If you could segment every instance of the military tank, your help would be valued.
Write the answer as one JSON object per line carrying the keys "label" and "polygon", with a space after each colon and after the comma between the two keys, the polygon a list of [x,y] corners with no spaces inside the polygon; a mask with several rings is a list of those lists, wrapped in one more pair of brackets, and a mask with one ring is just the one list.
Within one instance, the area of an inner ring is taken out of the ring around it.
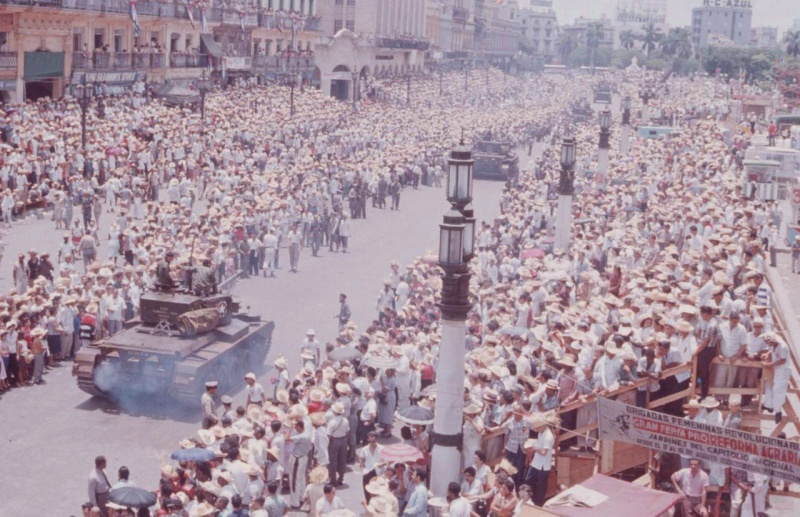
{"label": "military tank", "polygon": [[225,393],[241,383],[245,373],[259,370],[263,365],[270,347],[275,322],[263,322],[259,316],[240,311],[239,303],[228,294],[200,296],[187,292],[156,291],[143,294],[140,303],[140,317],[127,323],[121,332],[93,343],[76,354],[72,372],[80,389],[92,395],[112,399],[159,393],[169,395],[183,403],[197,403],[208,380],[219,381],[218,393]]}

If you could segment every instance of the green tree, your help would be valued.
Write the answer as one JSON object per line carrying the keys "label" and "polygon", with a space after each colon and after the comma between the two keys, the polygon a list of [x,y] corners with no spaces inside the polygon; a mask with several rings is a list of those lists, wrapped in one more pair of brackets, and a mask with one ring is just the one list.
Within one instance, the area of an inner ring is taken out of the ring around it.
{"label": "green tree", "polygon": [[800,30],[790,30],[785,33],[783,42],[787,44],[786,48],[786,52],[789,56],[797,58],[800,53]]}
{"label": "green tree", "polygon": [[623,48],[629,50],[633,48],[635,44],[637,38],[635,34],[631,30],[628,30],[620,32],[620,43]]}
{"label": "green tree", "polygon": [[689,59],[692,55],[692,48],[691,35],[688,29],[684,28],[671,28],[661,43],[661,48],[664,56],[681,59]]}
{"label": "green tree", "polygon": [[703,67],[711,75],[718,71],[731,77],[738,77],[743,71],[746,75],[748,83],[772,79],[772,70],[776,55],[762,49],[740,48],[720,48],[712,47],[705,54],[702,61]]}
{"label": "green tree", "polygon": [[585,36],[585,43],[589,53],[589,65],[594,72],[595,64],[595,58],[597,50],[604,38],[603,27],[600,23],[594,22],[596,23],[591,23],[587,26]]}
{"label": "green tree", "polygon": [[656,50],[659,42],[663,36],[655,25],[654,23],[650,23],[644,27],[644,34],[641,38],[642,44],[642,48],[645,52],[648,58],[650,58],[652,51]]}
{"label": "green tree", "polygon": [[568,65],[569,58],[577,46],[577,43],[575,39],[572,35],[565,35],[559,39],[557,51],[562,63],[565,65]]}

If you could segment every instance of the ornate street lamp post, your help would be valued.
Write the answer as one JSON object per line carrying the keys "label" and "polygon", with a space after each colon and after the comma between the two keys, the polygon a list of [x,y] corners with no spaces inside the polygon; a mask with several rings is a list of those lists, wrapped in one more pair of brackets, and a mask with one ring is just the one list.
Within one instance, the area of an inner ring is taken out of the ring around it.
{"label": "ornate street lamp post", "polygon": [[630,118],[631,100],[630,96],[625,96],[622,102],[622,107],[623,111],[622,116],[622,120],[620,144],[620,149],[621,153],[626,154],[629,150],[630,126]]}
{"label": "ornate street lamp post", "polygon": [[597,181],[601,190],[605,190],[608,172],[610,141],[611,111],[607,109],[600,113],[599,117],[600,121],[599,150],[598,148],[598,177]]}
{"label": "ornate street lamp post", "polygon": [[206,81],[206,72],[207,71],[203,70],[203,74],[201,80],[197,82],[197,86],[200,96],[201,127],[200,129],[201,135],[205,135],[205,122],[206,118],[205,113],[205,102],[206,96],[211,89],[210,81]]}
{"label": "ornate street lamp post", "polygon": [[352,98],[352,107],[353,111],[357,111],[358,89],[358,79],[359,75],[357,70],[357,66],[354,66],[352,73],[352,83],[353,87]]}
{"label": "ornate street lamp post", "polygon": [[560,250],[567,251],[570,244],[571,220],[571,212],[572,200],[574,193],[574,169],[576,158],[576,149],[577,145],[574,138],[570,137],[564,139],[562,143],[560,164],[561,162],[561,168],[560,179],[558,189],[558,201],[555,225],[555,235],[554,250]]}
{"label": "ornate street lamp post", "polygon": [[94,86],[87,83],[85,73],[81,79],[81,83],[76,87],[77,93],[77,99],[81,112],[81,146],[84,159],[84,176],[88,175],[88,161],[86,155],[86,151],[87,137],[86,133],[87,119],[87,113],[94,94]]}
{"label": "ornate street lamp post", "polygon": [[468,263],[474,254],[475,220],[471,205],[472,197],[472,174],[474,162],[469,148],[462,141],[452,152],[448,161],[447,198],[451,206],[444,216],[440,229],[439,265],[443,271],[440,307],[442,318],[442,330],[434,418],[431,489],[436,496],[442,497],[446,495],[448,482],[460,478],[460,459],[463,440],[462,428],[463,418],[463,394],[465,350],[464,343],[466,318],[470,309],[469,292],[470,272]]}
{"label": "ornate street lamp post", "polygon": [[643,101],[642,112],[642,118],[641,125],[648,126],[650,122],[649,105],[649,101],[655,97],[655,92],[653,88],[649,86],[645,86],[643,90],[640,93],[640,97]]}

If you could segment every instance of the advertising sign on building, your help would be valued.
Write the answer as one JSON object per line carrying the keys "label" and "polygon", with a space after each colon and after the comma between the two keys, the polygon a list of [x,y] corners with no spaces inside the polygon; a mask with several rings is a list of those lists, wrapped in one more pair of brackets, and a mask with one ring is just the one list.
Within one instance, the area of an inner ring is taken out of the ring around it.
{"label": "advertising sign on building", "polygon": [[698,458],[704,461],[720,463],[736,468],[759,473],[796,483],[800,482],[800,443],[747,432],[694,422],[686,419],[633,406],[605,398],[598,398],[599,434],[600,439],[626,442],[660,451]]}
{"label": "advertising sign on building", "polygon": [[666,0],[619,0],[617,6],[616,21],[620,23],[648,23],[661,24],[665,22],[667,5]]}
{"label": "advertising sign on building", "polygon": [[728,7],[741,8],[752,9],[752,0],[703,0],[703,6],[708,7]]}

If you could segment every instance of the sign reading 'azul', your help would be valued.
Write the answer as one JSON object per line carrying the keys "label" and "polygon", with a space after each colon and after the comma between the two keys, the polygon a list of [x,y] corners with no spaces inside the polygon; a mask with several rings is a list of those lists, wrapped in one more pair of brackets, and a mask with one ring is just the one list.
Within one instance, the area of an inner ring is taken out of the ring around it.
{"label": "sign reading 'azul'", "polygon": [[743,8],[752,9],[752,0],[703,0],[703,5],[710,7],[728,7]]}

